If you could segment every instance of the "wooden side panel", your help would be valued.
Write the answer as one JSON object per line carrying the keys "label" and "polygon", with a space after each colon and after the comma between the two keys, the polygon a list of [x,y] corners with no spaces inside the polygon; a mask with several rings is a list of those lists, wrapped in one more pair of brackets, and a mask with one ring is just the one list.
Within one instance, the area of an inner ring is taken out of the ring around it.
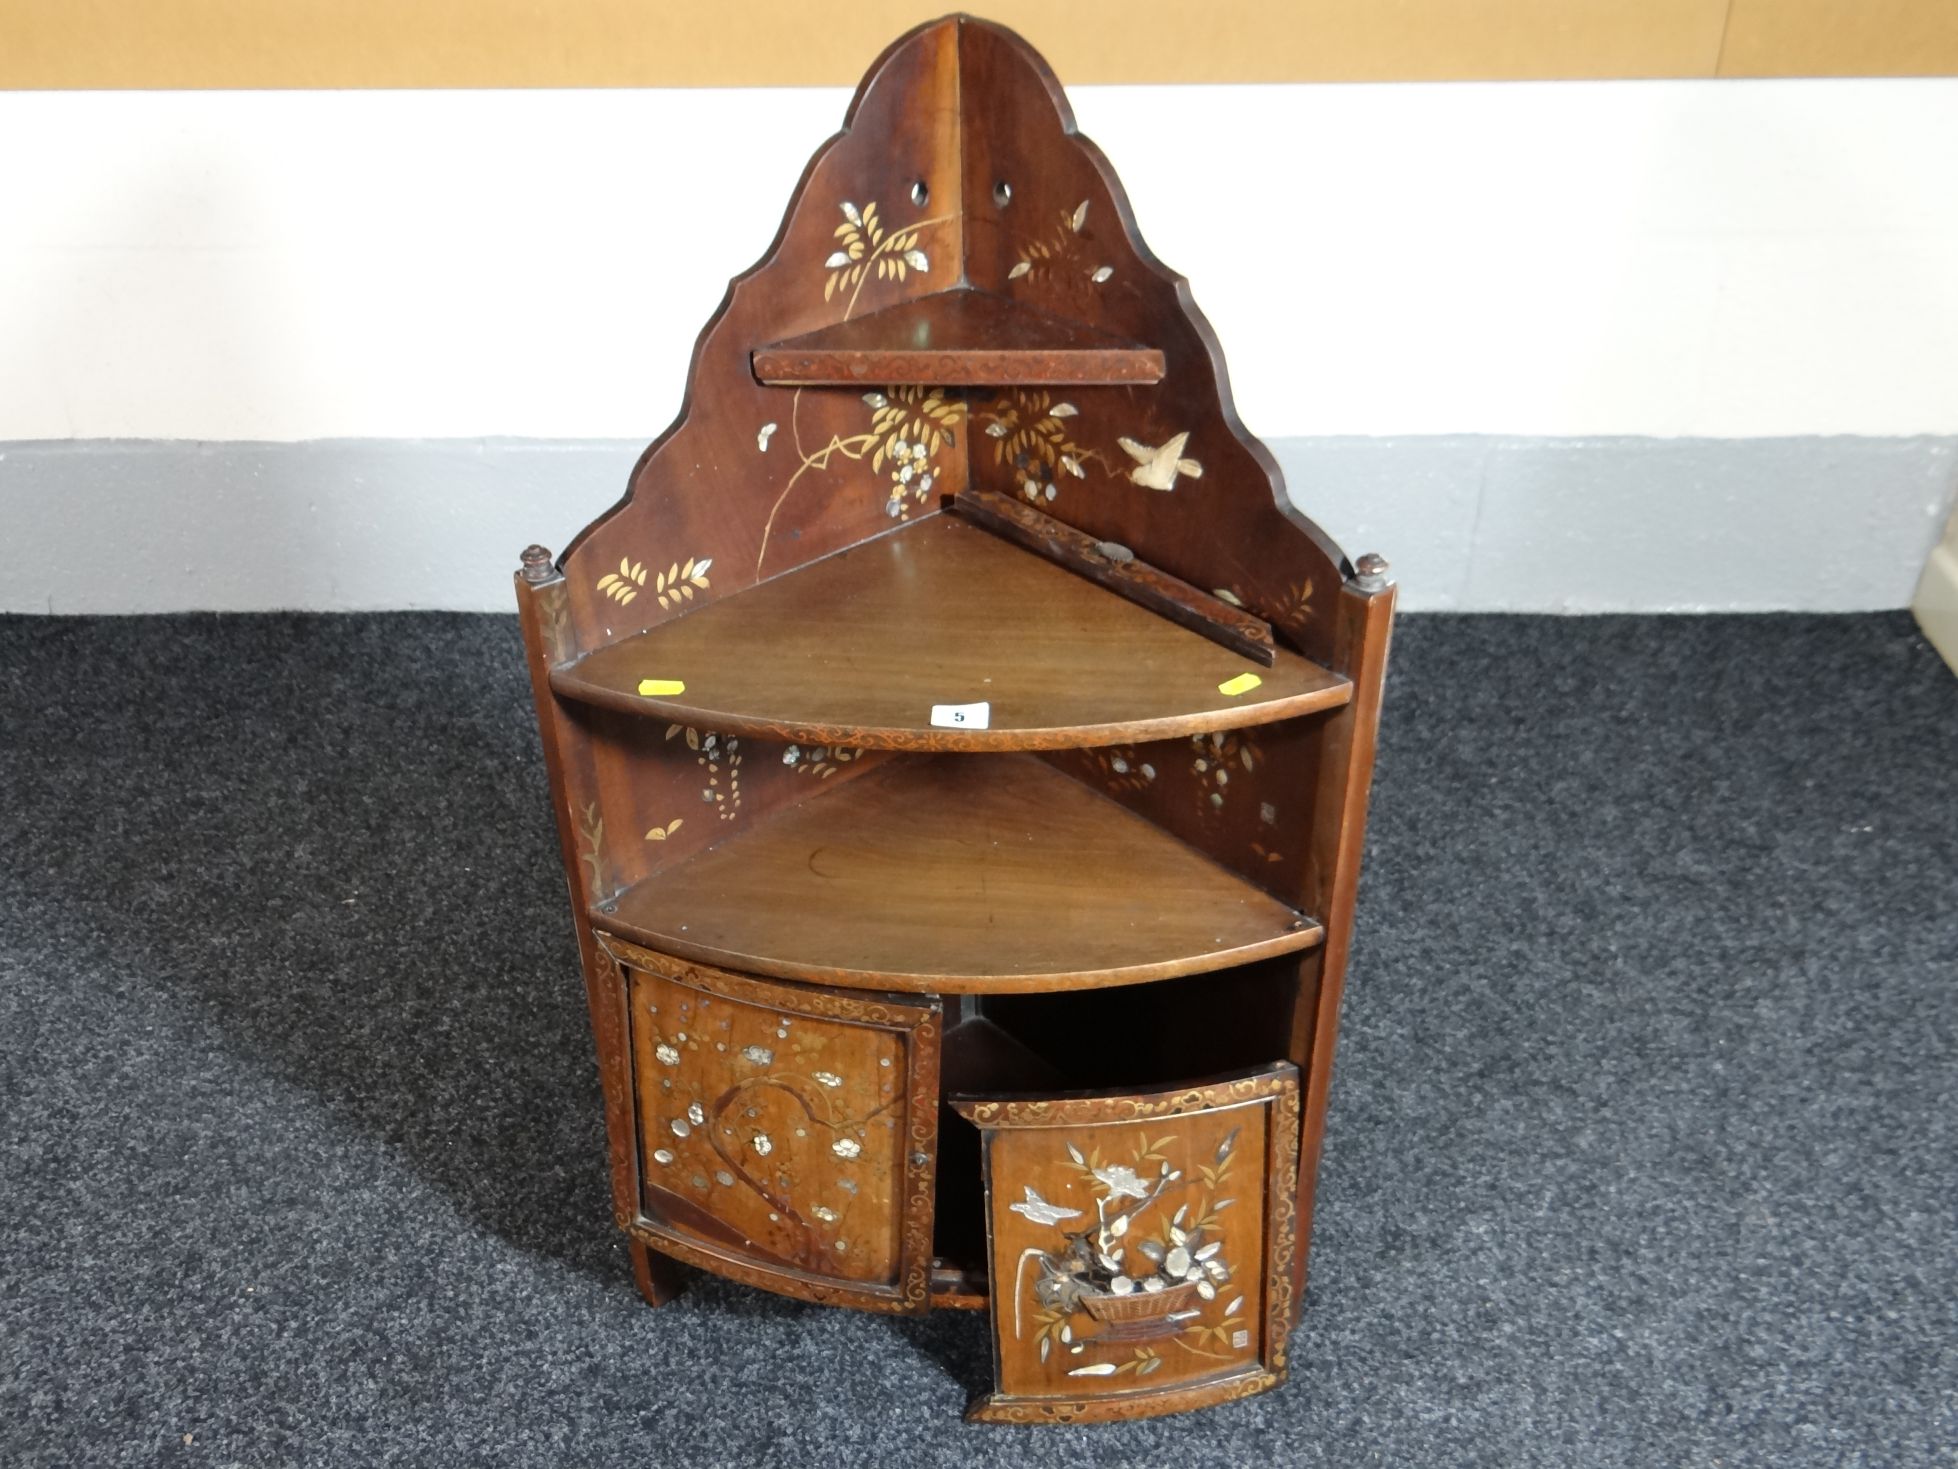
{"label": "wooden side panel", "polygon": [[923,1311],[928,1299],[936,1139],[940,1009],[935,1001],[902,1001],[763,982],[675,961],[602,934],[597,939],[617,965],[632,1113],[631,1209],[636,1232],[669,1253],[741,1280],[805,1298],[886,1311]]}
{"label": "wooden side panel", "polygon": [[1002,1421],[1076,1421],[1152,1415],[1247,1395],[1282,1381],[1293,1309],[1294,1167],[1299,1095],[1296,1071],[1283,1064],[1249,1076],[1159,1094],[957,1102],[958,1110],[982,1129],[986,1157],[996,1388],[970,1412],[974,1418]]}
{"label": "wooden side panel", "polygon": [[1315,785],[1317,792],[1305,873],[1305,901],[1326,926],[1326,943],[1302,964],[1302,978],[1317,978],[1313,1005],[1296,1010],[1289,1054],[1301,1063],[1306,1082],[1299,1168],[1299,1206],[1306,1239],[1294,1262],[1298,1284],[1303,1289],[1345,970],[1350,953],[1396,593],[1390,585],[1367,591],[1356,585],[1347,587],[1341,599],[1340,645],[1335,652],[1355,684],[1353,701],[1322,722]]}
{"label": "wooden side panel", "polygon": [[[637,1215],[633,1201],[632,1128],[627,1103],[629,1084],[624,1057],[622,980],[614,957],[598,945],[584,917],[587,907],[606,893],[601,844],[589,840],[594,831],[602,835],[598,788],[588,742],[548,686],[548,670],[573,652],[565,582],[555,575],[534,581],[520,573],[514,581],[522,632],[587,997],[604,1100],[609,1167],[613,1185],[615,1218],[623,1228]],[[649,1304],[661,1295],[650,1273],[634,1263]]]}

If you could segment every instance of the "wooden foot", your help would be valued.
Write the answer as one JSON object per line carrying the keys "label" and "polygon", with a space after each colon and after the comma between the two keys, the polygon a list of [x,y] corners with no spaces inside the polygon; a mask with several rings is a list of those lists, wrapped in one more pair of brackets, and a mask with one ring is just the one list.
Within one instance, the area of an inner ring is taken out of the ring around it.
{"label": "wooden foot", "polygon": [[682,1266],[638,1240],[629,1240],[628,1247],[638,1289],[649,1306],[656,1308],[671,1301],[679,1294],[684,1282]]}

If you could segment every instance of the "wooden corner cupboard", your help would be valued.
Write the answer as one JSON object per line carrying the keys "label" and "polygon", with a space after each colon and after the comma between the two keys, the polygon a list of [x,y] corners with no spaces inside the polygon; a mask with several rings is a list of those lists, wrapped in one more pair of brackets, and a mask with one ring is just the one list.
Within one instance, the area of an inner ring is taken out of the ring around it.
{"label": "wooden corner cupboard", "polygon": [[1120,185],[1035,52],[999,26],[953,16],[910,31],[874,62],[839,133],[814,155],[765,259],[737,280],[697,341],[681,417],[639,460],[625,498],[554,558],[530,548],[515,581],[602,1074],[615,1209],[648,1302],[669,1300],[685,1264],[803,1299],[886,1312],[989,1308],[996,1380],[969,1415],[1007,1421],[1095,1420],[1197,1408],[1281,1382],[1307,1243],[1394,597],[1378,557],[1352,563],[1290,504],[1274,459],[1237,421],[1219,348],[1185,287],[1142,243]]}

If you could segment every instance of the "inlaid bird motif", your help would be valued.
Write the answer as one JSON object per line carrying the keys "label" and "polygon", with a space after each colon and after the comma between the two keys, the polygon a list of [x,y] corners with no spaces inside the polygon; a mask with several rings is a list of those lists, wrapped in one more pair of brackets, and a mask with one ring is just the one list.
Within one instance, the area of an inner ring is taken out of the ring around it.
{"label": "inlaid bird motif", "polygon": [[1159,491],[1172,491],[1179,474],[1191,478],[1201,478],[1203,467],[1196,459],[1181,457],[1190,433],[1186,431],[1176,435],[1159,447],[1150,447],[1126,436],[1118,438],[1119,446],[1137,461],[1137,466],[1129,471],[1129,478],[1136,484]]}
{"label": "inlaid bird motif", "polygon": [[1044,1200],[1032,1186],[1024,1186],[1025,1200],[1009,1205],[1010,1211],[1019,1213],[1034,1223],[1045,1226],[1054,1225],[1063,1220],[1081,1216],[1081,1210],[1058,1206]]}

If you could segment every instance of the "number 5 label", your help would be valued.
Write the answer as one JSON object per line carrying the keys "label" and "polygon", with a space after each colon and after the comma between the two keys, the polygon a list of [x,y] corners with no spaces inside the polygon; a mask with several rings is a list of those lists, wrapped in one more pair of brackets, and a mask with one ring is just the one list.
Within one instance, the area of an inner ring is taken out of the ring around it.
{"label": "number 5 label", "polygon": [[983,701],[969,704],[938,704],[931,707],[930,724],[936,727],[971,729],[989,729],[990,703]]}

